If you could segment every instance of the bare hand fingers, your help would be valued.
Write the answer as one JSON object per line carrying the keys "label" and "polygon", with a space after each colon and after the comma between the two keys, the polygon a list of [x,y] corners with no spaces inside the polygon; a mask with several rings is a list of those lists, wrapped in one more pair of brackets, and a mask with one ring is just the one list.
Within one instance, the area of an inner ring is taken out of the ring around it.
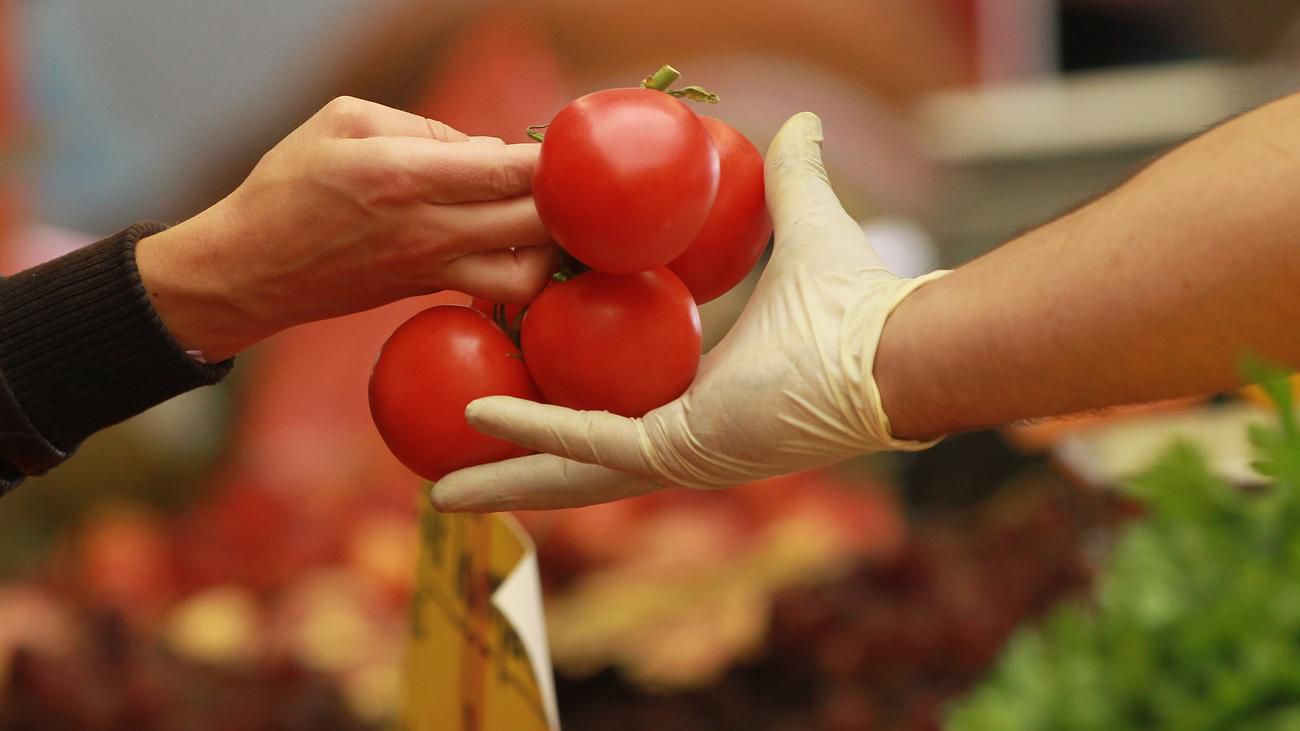
{"label": "bare hand fingers", "polygon": [[356,139],[389,136],[424,138],[444,142],[464,142],[472,140],[469,136],[439,121],[355,97],[342,96],[331,101],[313,117],[313,122],[333,136]]}
{"label": "bare hand fingers", "polygon": [[539,218],[531,196],[499,201],[428,207],[419,217],[423,221],[413,220],[414,232],[418,235],[421,229],[431,232],[438,231],[444,242],[441,247],[444,262],[450,257],[458,257],[484,251],[549,244],[553,241]]}
{"label": "bare hand fingers", "polygon": [[355,165],[362,166],[377,183],[400,190],[413,199],[432,204],[447,204],[491,201],[527,195],[531,190],[532,178],[540,146],[536,144],[440,144],[412,137],[383,137],[348,141],[347,153]]}
{"label": "bare hand fingers", "polygon": [[445,266],[442,277],[446,287],[469,295],[507,304],[527,304],[541,291],[552,274],[558,269],[560,261],[559,248],[553,245],[543,245],[506,250],[486,251],[468,255],[455,260]]}

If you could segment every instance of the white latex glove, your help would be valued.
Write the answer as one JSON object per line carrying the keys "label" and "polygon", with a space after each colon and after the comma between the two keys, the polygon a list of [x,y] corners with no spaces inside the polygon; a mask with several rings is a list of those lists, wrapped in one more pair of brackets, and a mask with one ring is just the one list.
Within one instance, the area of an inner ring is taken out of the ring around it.
{"label": "white latex glove", "polygon": [[843,210],[830,185],[821,159],[822,126],[818,116],[804,112],[787,121],[768,149],[765,176],[767,199],[775,230],[775,250],[751,298],[731,332],[703,358],[695,381],[682,397],[635,420],[603,412],[584,412],[507,397],[490,397],[471,402],[465,414],[478,430],[538,450],[538,454],[462,470],[445,476],[432,490],[433,505],[443,511],[488,511],[569,507],[611,501],[673,486],[720,488],[815,467],[880,450],[920,450],[932,444],[893,439],[872,372],[874,356],[886,318],[907,294],[943,271],[915,279],[900,279],[881,264],[858,223]]}

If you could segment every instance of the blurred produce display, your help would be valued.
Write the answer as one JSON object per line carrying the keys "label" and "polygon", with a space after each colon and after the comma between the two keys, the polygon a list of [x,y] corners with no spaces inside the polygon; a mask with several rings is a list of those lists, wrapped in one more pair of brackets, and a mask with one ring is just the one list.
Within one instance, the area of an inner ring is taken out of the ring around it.
{"label": "blurred produce display", "polygon": [[[1049,474],[1032,472],[971,513],[934,519],[908,531],[905,537],[874,547],[874,554],[835,576],[781,590],[758,624],[763,637],[724,674],[694,687],[647,692],[612,670],[584,679],[560,675],[560,704],[568,729],[722,729],[926,730],[939,728],[943,703],[965,691],[981,676],[1019,623],[1042,613],[1063,597],[1076,595],[1089,585],[1089,540],[1133,512],[1131,505],[1099,493],[1082,492]],[[698,632],[680,626],[668,634],[650,624],[626,630],[621,642],[633,645],[644,631],[643,645],[690,636],[693,657],[702,654],[701,647],[727,648],[726,620],[693,606],[661,581],[658,591],[689,605],[677,611],[684,621],[692,618]]]}
{"label": "blurred produce display", "polygon": [[[1289,643],[1300,620],[1286,589],[1295,574],[1289,540],[1300,520],[1291,489],[1300,485],[1300,432],[1291,419],[1283,430],[1258,432],[1277,487],[1249,495],[1210,475],[1194,452],[1179,451],[1137,484],[1150,508],[1075,484],[1039,463],[965,458],[971,472],[964,505],[921,510],[910,524],[884,483],[845,473],[811,472],[723,492],[676,491],[590,508],[520,515],[539,545],[564,728],[693,729],[938,729],[945,706],[971,689],[995,662],[995,679],[958,707],[955,728],[1125,728],[1137,719],[1160,718],[1151,728],[1187,728],[1183,721],[1221,712],[1234,719],[1287,710]],[[291,500],[267,485],[229,475],[221,488],[175,516],[123,505],[93,515],[36,576],[0,591],[0,729],[375,728],[393,713],[414,542],[414,515],[356,493]],[[1118,522],[1145,513],[1118,545],[1094,609],[1073,605],[1013,641],[1009,655],[996,662],[1008,637],[1065,598],[1085,596],[1097,555]],[[947,477],[933,466],[913,465],[901,474],[914,487]],[[297,515],[311,515],[310,530],[292,530]]]}
{"label": "blurred produce display", "polygon": [[1257,469],[1270,479],[1268,485],[1242,489],[1213,474],[1201,453],[1186,446],[1176,448],[1132,486],[1135,494],[1146,502],[1147,517],[1122,535],[1092,602],[1063,607],[1038,627],[1016,637],[991,678],[969,699],[957,706],[950,727],[959,731],[1051,729],[1066,731],[1125,728],[1282,730],[1300,728],[1300,555],[1296,550],[1300,521],[1300,430],[1289,387],[1280,378],[1268,389],[1279,406],[1279,426],[1252,428],[1251,439],[1258,451]]}
{"label": "blurred produce display", "polygon": [[889,491],[879,485],[816,471],[763,481],[727,492],[671,491],[615,503],[549,513],[523,513],[518,516],[536,537],[549,596],[548,611],[553,659],[559,672],[582,675],[615,666],[644,686],[663,688],[695,687],[715,680],[740,659],[751,657],[762,648],[773,596],[786,588],[811,584],[843,573],[860,557],[892,554],[903,541],[906,527]]}
{"label": "blurred produce display", "polygon": [[[959,730],[1171,728],[1300,729],[1298,635],[1300,439],[1293,421],[1257,436],[1275,484],[1244,492],[1211,475],[1195,452],[1179,449],[1135,485],[1150,512],[1066,474],[1042,456],[1075,431],[1113,424],[1114,414],[953,437],[929,452],[796,475],[723,492],[672,491],[604,506],[518,516],[538,543],[562,716],[567,730],[924,731],[949,726]],[[232,390],[193,395],[91,440],[68,465],[0,501],[0,730],[233,731],[383,729],[396,708],[417,537],[415,507],[425,488],[386,451],[371,423],[364,385],[384,335],[421,308],[466,299],[448,292],[286,332],[242,358]],[[525,126],[551,118],[566,100],[672,59],[726,99],[740,129],[760,146],[790,113],[813,108],[826,120],[830,176],[856,218],[893,214],[924,223],[948,265],[1105,186],[1175,138],[1255,99],[1249,74],[1153,71],[1130,84],[1125,73],[1058,86],[1048,77],[1018,106],[970,81],[988,56],[1054,45],[979,34],[980,17],[1002,0],[827,2],[803,12],[784,2],[630,4],[550,0],[529,4],[400,0],[381,12],[366,4],[335,50],[359,49],[339,78],[309,80],[258,119],[241,119],[203,151],[184,145],[174,200],[152,201],[122,218],[198,210],[231,188],[266,148],[330,96],[345,92],[385,101],[473,132],[523,140]],[[1294,36],[1294,0],[1266,0],[1246,10],[1227,2],[1061,0],[1054,59],[1029,65],[1071,72],[1204,55],[1207,48],[1257,54]],[[26,228],[24,193],[9,174],[24,157],[28,118],[17,97],[15,0],[0,0],[0,266],[16,260],[3,245],[7,233]],[[902,111],[956,84],[969,104],[938,106],[949,134],[928,151]],[[703,309],[706,346],[719,340],[744,304],[745,286]],[[1174,134],[1141,138],[1171,94],[1208,116],[1174,120]],[[1194,400],[1141,408],[1196,419]],[[1057,101],[1047,124],[1030,114],[1041,97]],[[1076,109],[1112,110],[1113,129]],[[1095,598],[1089,588],[1098,565],[1107,571]],[[1116,550],[1109,554],[1113,531],[1129,520]],[[225,401],[238,396],[228,430]]]}
{"label": "blurred produce display", "polygon": [[[859,471],[814,471],[722,492],[674,491],[585,509],[519,514],[538,542],[548,600],[548,618],[566,728],[605,728],[613,715],[645,728],[930,728],[943,701],[972,684],[1018,622],[1088,584],[1088,540],[1119,515],[1108,498],[1078,488],[1007,453],[986,465],[971,450],[992,436],[957,438],[929,458],[943,463],[960,454],[968,471],[964,493],[977,510],[927,510],[933,516],[911,527],[887,482]],[[215,725],[192,728],[371,728],[392,716],[405,635],[415,531],[409,483],[381,492],[325,483],[307,492],[234,470],[221,475],[195,504],[173,514],[123,502],[91,514],[37,573],[0,596],[0,669],[0,730],[49,727],[183,729],[190,712]],[[914,464],[901,474],[924,496],[926,483],[954,479],[935,465]],[[80,682],[49,684],[74,668]],[[225,710],[204,713],[209,702]]]}
{"label": "blurred produce display", "polygon": [[367,729],[395,712],[416,538],[413,516],[368,500],[293,500],[255,481],[231,479],[187,510],[170,516],[125,503],[98,511],[76,529],[40,572],[0,591],[0,729],[53,728],[118,729]]}
{"label": "blurred produce display", "polygon": [[68,606],[37,588],[9,587],[0,596],[0,609],[9,624],[20,616],[19,627],[32,632],[55,632],[60,645],[76,645],[33,651],[30,636],[8,658],[4,672],[5,689],[0,701],[0,730],[23,731],[42,729],[74,729],[90,731],[134,731],[138,730],[235,731],[258,729],[329,731],[363,731],[380,728],[353,715],[334,680],[293,661],[268,662],[235,669],[194,662],[167,651],[154,636],[131,629],[117,615]]}

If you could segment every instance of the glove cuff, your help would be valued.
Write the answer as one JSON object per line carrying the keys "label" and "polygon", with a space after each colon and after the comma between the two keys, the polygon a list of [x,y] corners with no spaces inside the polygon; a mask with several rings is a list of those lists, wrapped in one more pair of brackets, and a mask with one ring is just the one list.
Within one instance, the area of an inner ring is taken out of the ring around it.
{"label": "glove cuff", "polygon": [[899,439],[893,436],[890,420],[884,409],[880,392],[874,376],[874,361],[885,324],[892,313],[905,298],[921,287],[948,274],[951,270],[939,270],[911,279],[899,279],[885,301],[873,304],[874,315],[863,338],[863,350],[860,365],[864,413],[870,422],[867,426],[873,442],[872,448],[882,451],[919,451],[930,448],[941,441],[942,437],[926,441]]}

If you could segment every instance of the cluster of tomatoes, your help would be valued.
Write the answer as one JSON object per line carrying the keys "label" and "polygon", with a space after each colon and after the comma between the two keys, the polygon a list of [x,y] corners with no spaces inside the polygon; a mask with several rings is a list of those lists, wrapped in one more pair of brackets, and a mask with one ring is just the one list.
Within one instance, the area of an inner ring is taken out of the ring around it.
{"label": "cluster of tomatoes", "polygon": [[586,95],[565,106],[546,127],[532,186],[538,215],[565,254],[566,265],[530,304],[508,305],[476,299],[472,306],[444,305],[427,309],[400,326],[383,346],[372,374],[369,392],[372,416],[389,449],[411,470],[433,481],[455,469],[524,455],[521,448],[481,434],[467,424],[463,413],[470,400],[491,395],[507,395],[580,409],[637,417],[680,396],[693,382],[700,358],[701,332],[697,306],[730,290],[752,270],[772,234],[764,199],[763,158],[750,141],[723,121],[697,115],[681,98],[715,102],[717,98],[697,87],[667,89],[678,74],[667,66],[636,88],[607,89]]}

